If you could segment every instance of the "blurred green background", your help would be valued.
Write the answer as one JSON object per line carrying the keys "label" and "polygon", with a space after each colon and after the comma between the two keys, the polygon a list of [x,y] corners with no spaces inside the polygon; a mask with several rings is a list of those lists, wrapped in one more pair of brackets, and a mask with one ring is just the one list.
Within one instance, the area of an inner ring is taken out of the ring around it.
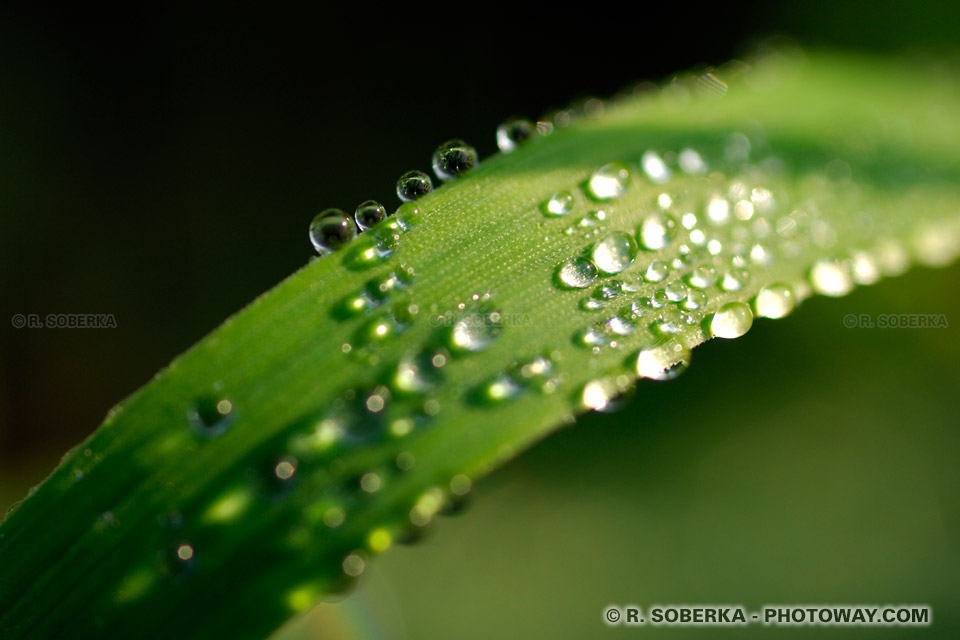
{"label": "blurred green background", "polygon": [[[4,9],[0,16],[0,378],[0,510],[18,500],[123,397],[226,317],[301,265],[311,255],[305,228],[318,208],[350,207],[370,197],[392,204],[394,179],[409,168],[425,168],[434,145],[456,135],[492,154],[496,123],[516,112],[533,117],[582,95],[609,95],[631,81],[663,76],[692,65],[724,62],[766,35],[787,34],[805,45],[842,47],[913,58],[943,52],[960,40],[960,6],[937,3],[796,2],[720,5],[696,13],[686,6],[651,8],[593,24],[560,10],[472,17],[470,23],[436,24],[427,8],[399,13],[382,29],[358,9],[325,10],[297,19],[263,15],[179,14],[157,6],[142,14],[94,21],[37,10]],[[606,629],[600,618],[605,605],[672,603],[930,603],[936,620],[931,629],[792,629],[788,632],[866,637],[960,637],[960,470],[960,363],[960,266],[938,271],[919,269],[838,300],[811,299],[786,320],[761,322],[735,343],[711,342],[694,353],[694,367],[673,383],[644,383],[619,414],[585,416],[480,483],[465,514],[443,519],[422,544],[394,550],[372,564],[352,598],[323,606],[284,630],[284,638],[392,638],[589,637],[641,633],[673,637],[789,633],[781,629]],[[110,330],[17,330],[7,320],[15,313],[113,313],[118,327]],[[944,329],[845,329],[842,319],[848,313],[943,313],[952,325]]]}

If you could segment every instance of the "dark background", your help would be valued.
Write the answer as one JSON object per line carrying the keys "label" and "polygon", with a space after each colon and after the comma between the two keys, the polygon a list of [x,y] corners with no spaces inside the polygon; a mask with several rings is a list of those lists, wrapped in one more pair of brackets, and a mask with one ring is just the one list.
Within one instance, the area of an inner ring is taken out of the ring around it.
{"label": "dark background", "polygon": [[[433,146],[451,137],[464,137],[486,155],[494,151],[494,128],[513,113],[535,117],[578,96],[608,96],[632,81],[660,78],[693,65],[722,63],[768,35],[787,34],[805,43],[890,51],[946,45],[957,34],[955,16],[932,4],[810,3],[744,3],[718,3],[712,9],[585,7],[583,15],[549,6],[530,12],[413,5],[388,16],[368,5],[305,16],[175,13],[159,8],[122,20],[92,20],[45,10],[7,9],[0,17],[0,269],[0,483],[13,495],[41,478],[64,450],[94,429],[110,406],[148,380],[153,373],[243,305],[305,263],[311,253],[305,230],[314,212],[328,206],[349,208],[370,197],[394,206],[393,181],[405,170],[426,167]],[[118,328],[102,330],[15,330],[8,319],[19,313],[112,313]],[[436,21],[461,10],[492,15]]]}

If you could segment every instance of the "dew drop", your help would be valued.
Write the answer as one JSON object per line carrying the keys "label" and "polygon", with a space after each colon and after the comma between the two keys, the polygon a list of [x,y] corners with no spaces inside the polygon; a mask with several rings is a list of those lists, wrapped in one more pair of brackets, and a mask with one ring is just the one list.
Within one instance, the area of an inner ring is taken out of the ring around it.
{"label": "dew drop", "polygon": [[373,200],[367,200],[359,205],[355,211],[354,218],[358,227],[362,230],[366,230],[375,226],[387,218],[387,214],[383,205]]}
{"label": "dew drop", "polygon": [[612,274],[621,272],[632,264],[637,252],[637,245],[631,236],[621,231],[616,231],[606,234],[594,247],[592,253],[593,262],[603,273]]}
{"label": "dew drop", "polygon": [[425,350],[406,355],[399,363],[393,379],[393,386],[397,392],[411,394],[424,394],[436,388],[442,378],[442,368],[446,365],[447,356],[443,351]]}
{"label": "dew drop", "polygon": [[664,213],[653,213],[643,220],[637,232],[637,238],[641,246],[648,250],[661,250],[670,245],[676,234],[677,223],[671,215]]}
{"label": "dew drop", "polygon": [[712,223],[716,225],[723,225],[729,222],[730,218],[730,204],[726,199],[720,196],[714,196],[708,202],[705,210],[706,218]]}
{"label": "dew drop", "polygon": [[196,401],[194,405],[188,412],[188,417],[195,431],[205,437],[216,437],[225,432],[229,425],[233,408],[232,402],[225,398],[203,397]]}
{"label": "dew drop", "polygon": [[549,200],[544,204],[543,208],[545,213],[551,216],[561,216],[565,215],[571,211],[574,203],[574,199],[571,193],[567,191],[560,191],[553,194]]}
{"label": "dew drop", "polygon": [[497,403],[505,401],[518,395],[523,389],[509,376],[504,374],[500,374],[483,386],[482,393],[483,399],[488,402]]}
{"label": "dew drop", "polygon": [[720,287],[725,291],[740,291],[749,283],[750,277],[749,271],[738,269],[726,271],[720,281]]}
{"label": "dew drop", "polygon": [[754,305],[757,316],[769,318],[781,318],[789,314],[795,308],[796,300],[793,290],[789,285],[780,283],[765,287],[759,291],[754,301]]}
{"label": "dew drop", "polygon": [[641,377],[661,381],[674,379],[684,372],[689,366],[691,361],[691,351],[678,343],[668,343],[647,348],[642,350],[638,353],[636,365],[637,374]]}
{"label": "dew drop", "polygon": [[616,388],[610,381],[603,379],[599,379],[587,383],[584,387],[581,394],[581,405],[587,409],[599,411],[606,409],[617,392]]}
{"label": "dew drop", "polygon": [[877,262],[873,256],[866,252],[862,251],[858,251],[852,255],[852,277],[857,284],[868,285],[875,283],[880,277],[880,271]]}
{"label": "dew drop", "polygon": [[626,336],[631,334],[635,331],[636,327],[631,321],[619,316],[613,316],[605,323],[609,331],[619,336]]}
{"label": "dew drop", "polygon": [[707,167],[700,154],[694,150],[689,148],[684,148],[680,153],[678,157],[678,164],[683,172],[692,175],[701,175],[706,173]]}
{"label": "dew drop", "polygon": [[613,162],[602,166],[593,173],[588,180],[587,187],[589,195],[595,199],[603,201],[618,198],[624,193],[627,187],[629,178],[629,171],[623,163]]}
{"label": "dew drop", "polygon": [[710,329],[713,336],[730,339],[739,337],[745,334],[752,327],[753,316],[752,312],[748,306],[741,302],[731,302],[722,306],[713,317],[710,324]]}
{"label": "dew drop", "polygon": [[496,133],[496,139],[498,148],[504,153],[510,153],[518,146],[532,136],[535,131],[535,126],[528,120],[521,118],[511,118],[498,126]]}
{"label": "dew drop", "polygon": [[315,216],[309,227],[309,235],[311,242],[318,253],[323,254],[336,250],[357,236],[357,231],[353,218],[348,215],[340,209],[326,209]]}
{"label": "dew drop", "polygon": [[478,155],[475,149],[464,141],[459,139],[452,139],[439,146],[435,151],[432,157],[432,166],[437,177],[443,181],[451,181],[464,174],[478,164]]}
{"label": "dew drop", "polygon": [[836,297],[848,294],[853,288],[853,281],[849,273],[838,262],[828,259],[823,259],[813,266],[810,273],[810,281],[813,288],[817,293],[827,296]]}
{"label": "dew drop", "polygon": [[705,292],[698,290],[690,290],[685,300],[682,304],[683,308],[690,310],[700,309],[707,304],[708,298]]}
{"label": "dew drop", "polygon": [[700,289],[708,288],[714,285],[719,277],[716,270],[712,265],[701,265],[694,268],[687,277],[688,284],[692,287]]}
{"label": "dew drop", "polygon": [[417,170],[413,170],[402,175],[398,180],[396,190],[399,199],[405,202],[411,202],[420,198],[429,193],[433,190],[432,182],[429,176],[424,172]]}
{"label": "dew drop", "polygon": [[650,264],[644,273],[644,279],[650,282],[659,282],[665,279],[670,274],[670,268],[668,264],[660,260],[656,260]]}
{"label": "dew drop", "polygon": [[658,185],[668,182],[673,175],[661,156],[655,152],[651,151],[647,151],[642,156],[640,165],[644,173],[651,182]]}
{"label": "dew drop", "polygon": [[681,280],[675,280],[666,285],[664,292],[668,299],[672,302],[678,302],[682,301],[687,297],[688,291],[687,285]]}
{"label": "dew drop", "polygon": [[585,288],[593,284],[596,280],[598,276],[598,268],[591,260],[581,257],[575,257],[564,261],[559,267],[557,271],[557,278],[559,282],[563,287],[575,289]]}
{"label": "dew drop", "polygon": [[489,347],[500,334],[502,328],[500,312],[470,314],[457,320],[450,329],[449,340],[452,349],[462,352],[477,352],[482,351]]}

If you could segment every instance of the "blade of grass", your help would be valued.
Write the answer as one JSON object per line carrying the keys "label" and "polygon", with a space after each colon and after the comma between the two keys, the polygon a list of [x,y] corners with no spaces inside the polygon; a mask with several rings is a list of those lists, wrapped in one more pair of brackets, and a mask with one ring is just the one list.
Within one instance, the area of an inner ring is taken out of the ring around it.
{"label": "blade of grass", "polygon": [[[313,262],[252,303],[109,413],[103,425],[10,515],[0,529],[0,630],[5,638],[262,636],[324,595],[346,589],[372,555],[399,541],[412,541],[439,509],[455,507],[475,479],[587,408],[601,408],[635,383],[637,351],[658,348],[676,357],[724,329],[714,322],[718,310],[736,310],[733,335],[749,327],[750,314],[732,302],[754,304],[757,293],[782,283],[797,301],[815,292],[840,295],[855,284],[902,272],[911,260],[936,266],[956,257],[960,235],[960,124],[951,116],[960,105],[957,82],[899,65],[819,53],[803,60],[782,57],[669,82],[660,91],[609,103],[602,111],[482,163],[477,169],[421,199],[341,251]],[[640,250],[628,269],[575,291],[557,285],[557,268],[571,257],[586,255],[611,231],[634,235],[643,220],[672,215],[675,239],[662,249]],[[591,200],[587,183],[593,171],[608,162],[623,162],[630,170],[624,194],[608,201]],[[637,167],[648,150],[665,159],[673,174],[663,185]],[[543,204],[560,190],[573,194],[573,211],[557,218],[544,215]],[[673,280],[704,293],[703,300],[663,301],[661,290]],[[694,150],[708,169],[673,160],[684,148]],[[671,267],[671,276],[655,282],[649,266],[658,259]]]}

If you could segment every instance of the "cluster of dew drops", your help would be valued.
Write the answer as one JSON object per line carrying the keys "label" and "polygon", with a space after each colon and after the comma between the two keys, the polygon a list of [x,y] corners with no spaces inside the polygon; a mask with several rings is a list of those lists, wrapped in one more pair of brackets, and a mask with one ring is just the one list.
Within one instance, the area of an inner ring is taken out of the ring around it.
{"label": "cluster of dew drops", "polygon": [[[612,161],[594,170],[580,192],[560,190],[542,202],[545,217],[568,220],[583,201],[600,205],[561,232],[591,241],[582,251],[556,266],[555,281],[561,289],[594,290],[579,302],[583,312],[615,312],[576,333],[574,343],[598,353],[646,326],[658,338],[635,354],[636,375],[666,381],[682,373],[690,363],[690,351],[678,338],[684,326],[699,325],[715,337],[736,338],[747,332],[756,316],[784,318],[811,289],[827,295],[844,295],[854,287],[906,269],[906,253],[890,244],[840,260],[824,259],[814,265],[807,283],[775,283],[759,289],[750,305],[737,301],[727,302],[707,318],[702,315],[710,300],[724,293],[740,291],[750,285],[752,269],[768,268],[775,255],[795,255],[802,249],[800,228],[826,249],[832,230],[823,228],[822,221],[778,209],[774,189],[750,179],[724,178],[725,185],[695,209],[667,189],[675,173],[705,179],[709,172],[707,156],[689,147],[676,152],[647,151],[634,166]],[[410,351],[393,366],[386,383],[363,389],[347,389],[331,406],[284,431],[289,434],[278,455],[264,465],[259,484],[228,489],[194,516],[205,525],[229,524],[253,513],[258,494],[279,495],[322,465],[336,475],[345,448],[380,438],[402,439],[432,419],[441,409],[431,394],[443,383],[445,367],[452,355],[477,353],[492,345],[504,325],[487,292],[459,305],[455,317],[435,317],[445,330],[445,342]],[[433,190],[433,180],[423,171],[409,171],[398,179],[396,191],[402,203],[393,216],[379,203],[368,199],[351,214],[330,208],[315,216],[309,227],[309,240],[321,256],[338,250],[365,231],[376,237],[365,254],[378,261],[390,255],[407,226],[402,211]],[[471,479],[458,473],[416,496],[403,520],[370,529],[361,544],[343,550],[342,571],[347,579],[361,575],[369,555],[411,538],[439,512],[456,507],[471,490]],[[291,532],[288,543],[301,550],[318,541],[310,527],[329,530],[344,526],[363,499],[381,491],[395,476],[415,468],[415,455],[402,449],[390,463],[351,476],[337,492],[325,491],[323,499],[305,508],[304,527]],[[529,389],[552,394],[561,382],[554,369],[560,354],[555,352],[515,363],[476,389],[473,398],[488,403],[506,401]],[[508,154],[533,136],[545,136],[579,118],[595,116],[607,107],[601,100],[590,99],[551,114],[536,122],[514,117],[497,127],[498,149]],[[633,233],[606,230],[604,204],[613,204],[627,191],[635,174],[664,189]],[[238,411],[233,402],[217,390],[192,404],[187,420],[202,441],[226,434]],[[340,312],[352,315],[368,312],[409,286],[414,270],[401,266],[340,303]],[[479,165],[477,150],[462,140],[449,140],[434,151],[431,164],[437,179],[452,182]],[[591,381],[583,387],[579,402],[585,409],[608,410],[633,380],[623,375]],[[183,578],[203,551],[179,536],[162,554],[162,574]],[[401,330],[407,319],[391,314],[376,317],[361,329],[362,341],[375,342]],[[323,588],[308,582],[288,590],[285,601],[295,611],[308,607]],[[173,511],[162,519],[170,532],[182,533],[185,516]],[[735,133],[724,151],[736,155],[750,145],[746,137]],[[107,511],[96,524],[102,531],[120,526],[116,517]],[[84,473],[78,466],[74,480],[81,481]],[[405,313],[416,314],[414,304]]]}

